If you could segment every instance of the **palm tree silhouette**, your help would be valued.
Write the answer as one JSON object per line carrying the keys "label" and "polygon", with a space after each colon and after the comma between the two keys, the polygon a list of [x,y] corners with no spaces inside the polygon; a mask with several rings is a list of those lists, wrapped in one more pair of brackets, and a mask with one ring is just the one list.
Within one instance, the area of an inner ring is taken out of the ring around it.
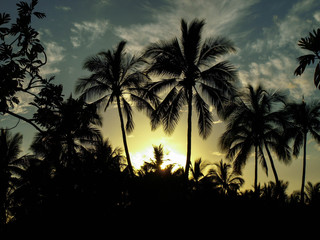
{"label": "palm tree silhouette", "polygon": [[300,103],[290,103],[286,105],[285,112],[286,114],[291,121],[291,124],[286,131],[286,137],[289,139],[293,139],[293,155],[298,157],[300,150],[303,144],[303,167],[302,174],[301,197],[301,203],[304,204],[304,190],[305,186],[306,164],[307,140],[308,133],[311,133],[311,136],[315,139],[317,143],[320,143],[320,102],[312,102],[311,104],[307,104],[304,100]]}
{"label": "palm tree silhouette", "polygon": [[281,127],[284,123],[283,116],[280,112],[274,111],[277,105],[284,102],[285,98],[280,92],[275,92],[271,93],[265,90],[259,85],[255,90],[250,84],[245,92],[241,93],[239,98],[224,107],[224,117],[228,122],[227,129],[220,138],[219,144],[222,150],[227,152],[227,158],[234,160],[234,171],[240,174],[242,168],[245,164],[253,147],[255,154],[255,174],[254,187],[256,192],[258,182],[257,178],[258,172],[258,157],[263,167],[267,174],[268,169],[263,150],[263,146],[267,151],[276,182],[279,183],[278,177],[269,148],[270,146],[280,158],[286,162],[290,159],[290,150],[282,135]]}
{"label": "palm tree silhouette", "polygon": [[301,38],[298,43],[299,46],[303,49],[304,49],[308,50],[312,52],[312,54],[303,55],[299,57],[298,56],[299,65],[295,70],[294,74],[297,75],[302,75],[307,65],[315,64],[314,63],[315,61],[319,61],[318,62],[315,69],[314,76],[314,83],[316,87],[320,89],[320,28],[316,29],[318,30],[312,30],[314,31],[309,33],[309,37]]}
{"label": "palm tree silhouette", "polygon": [[203,171],[208,165],[202,161],[202,158],[199,158],[195,160],[193,166],[190,167],[190,168],[192,175],[193,180],[195,183],[196,188],[198,188],[198,185],[201,180],[205,177],[207,177],[207,175],[205,176],[203,172]]}
{"label": "palm tree silhouette", "polygon": [[3,230],[7,220],[7,216],[9,208],[10,196],[13,193],[17,186],[18,180],[23,174],[26,161],[25,160],[26,156],[20,157],[22,140],[22,135],[18,133],[12,136],[10,132],[4,129],[0,129],[0,232]]}
{"label": "palm tree silhouette", "polygon": [[[147,114],[151,114],[153,109],[149,102],[145,100],[146,95],[143,87],[148,78],[141,72],[136,69],[145,62],[143,58],[134,56],[130,57],[126,54],[125,47],[126,43],[125,41],[121,41],[114,50],[100,53],[87,59],[84,64],[84,69],[86,69],[93,73],[90,77],[78,79],[76,88],[76,92],[82,92],[81,97],[85,99],[95,99],[94,103],[104,107],[104,112],[112,103],[116,102],[121,126],[122,138],[130,174],[133,176],[133,169],[131,161],[127,142],[126,133],[132,132],[134,128],[134,123],[130,101],[136,102],[139,110],[143,108],[147,110]],[[123,113],[125,116],[127,121],[125,127]]]}
{"label": "palm tree silhouette", "polygon": [[315,204],[319,204],[320,202],[320,182],[317,183],[313,185],[311,182],[307,182],[307,184],[305,188],[306,192],[307,202],[311,205]]}
{"label": "palm tree silhouette", "polygon": [[284,202],[287,198],[286,189],[287,191],[288,185],[290,183],[281,181],[278,183],[276,183],[271,181],[267,184],[264,184],[263,188],[261,189],[262,195],[261,193],[261,198],[268,201],[273,200],[273,201]]}
{"label": "palm tree silhouette", "polygon": [[207,176],[213,178],[211,179],[215,182],[216,186],[223,195],[234,193],[244,184],[244,179],[238,175],[238,174],[233,171],[231,173],[231,168],[232,168],[231,164],[225,163],[224,163],[222,159],[219,163],[215,163],[214,165],[216,168],[210,170]]}
{"label": "palm tree silhouette", "polygon": [[236,72],[234,67],[227,61],[222,61],[212,65],[212,63],[219,57],[235,51],[233,43],[227,39],[222,37],[202,39],[202,31],[205,21],[196,19],[189,24],[183,19],[181,21],[181,41],[176,38],[170,40],[152,44],[145,50],[145,56],[151,58],[151,63],[146,73],[160,76],[169,77],[150,84],[149,92],[157,94],[165,90],[169,90],[162,102],[153,113],[151,122],[153,130],[162,122],[166,133],[171,134],[174,130],[180,118],[180,114],[182,109],[186,103],[188,111],[187,124],[187,148],[185,172],[186,180],[188,176],[191,160],[191,143],[192,121],[193,104],[194,102],[198,115],[198,128],[200,136],[205,139],[209,136],[212,126],[213,118],[207,99],[220,112],[223,102],[235,92],[233,85],[236,78]]}

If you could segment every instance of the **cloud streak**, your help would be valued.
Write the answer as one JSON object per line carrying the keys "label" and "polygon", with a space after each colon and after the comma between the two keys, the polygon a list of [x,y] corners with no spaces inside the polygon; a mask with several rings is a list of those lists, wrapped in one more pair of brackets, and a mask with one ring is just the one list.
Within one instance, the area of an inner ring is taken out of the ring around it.
{"label": "cloud streak", "polygon": [[98,39],[103,36],[109,27],[109,21],[107,20],[100,20],[98,19],[94,21],[85,21],[73,23],[73,27],[71,29],[71,35],[70,39],[71,43],[74,48],[77,48],[85,44],[85,45],[90,46]]}
{"label": "cloud streak", "polygon": [[41,68],[41,73],[43,76],[47,76],[59,73],[60,72],[60,68],[57,67],[60,62],[64,60],[65,56],[65,53],[66,49],[58,44],[57,42],[52,41],[45,44],[45,49],[47,56],[47,64]]}
{"label": "cloud streak", "polygon": [[222,1],[218,0],[210,1],[200,0],[196,1],[192,0],[181,0],[177,1],[167,1],[167,5],[165,7],[154,9],[150,7],[146,8],[146,9],[152,16],[150,23],[140,24],[133,24],[129,26],[116,26],[114,29],[115,34],[121,38],[127,40],[129,44],[129,48],[134,51],[141,51],[147,44],[172,37],[176,36],[179,31],[179,23],[182,17],[188,21],[190,21],[195,18],[206,20],[205,33],[204,31],[205,36],[232,34],[235,35],[240,34],[235,30],[237,29],[236,25],[244,18],[250,15],[250,7],[255,4],[258,0],[238,0]]}
{"label": "cloud streak", "polygon": [[306,97],[310,97],[314,94],[316,90],[313,85],[312,78],[312,71],[308,67],[302,76],[297,77],[293,74],[295,69],[298,65],[296,58],[307,53],[299,48],[297,43],[300,38],[306,36],[312,29],[317,27],[317,15],[319,11],[314,11],[319,6],[317,1],[313,0],[301,0],[290,7],[287,14],[281,17],[274,15],[273,21],[270,26],[260,29],[260,34],[258,38],[251,38],[245,46],[243,52],[248,56],[243,55],[241,59],[249,59],[239,63],[239,77],[241,82],[244,86],[250,83],[254,85],[261,83],[268,88],[287,90],[292,98],[296,100],[301,98],[303,94]]}

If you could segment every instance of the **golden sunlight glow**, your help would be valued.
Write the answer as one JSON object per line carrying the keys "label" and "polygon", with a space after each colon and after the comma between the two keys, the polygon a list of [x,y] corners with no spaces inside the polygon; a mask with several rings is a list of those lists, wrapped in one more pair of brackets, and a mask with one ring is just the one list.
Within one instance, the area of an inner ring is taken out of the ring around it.
{"label": "golden sunlight glow", "polygon": [[[171,164],[175,165],[173,169],[174,170],[175,170],[182,167],[183,169],[185,166],[186,156],[173,149],[169,146],[164,146],[164,162],[161,167],[164,169],[167,165]],[[132,163],[135,169],[140,169],[144,162],[150,162],[150,160],[154,160],[154,150],[152,146],[141,151],[134,153],[131,155]]]}

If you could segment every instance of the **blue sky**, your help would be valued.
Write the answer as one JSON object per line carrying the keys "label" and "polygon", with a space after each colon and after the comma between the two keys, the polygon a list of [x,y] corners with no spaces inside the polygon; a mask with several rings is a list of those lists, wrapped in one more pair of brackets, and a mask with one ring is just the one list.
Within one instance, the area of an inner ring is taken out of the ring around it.
{"label": "blue sky", "polygon": [[[291,99],[300,100],[303,94],[306,100],[319,99],[320,95],[313,85],[313,68],[309,67],[301,77],[297,77],[292,74],[297,66],[296,58],[306,53],[297,46],[297,41],[314,29],[320,27],[320,0],[173,0],[39,0],[38,11],[46,12],[47,18],[34,21],[34,26],[39,32],[48,56],[48,63],[42,70],[42,74],[48,77],[56,75],[56,83],[63,83],[65,96],[74,95],[74,87],[77,79],[90,74],[82,69],[83,63],[87,57],[111,48],[123,39],[128,41],[128,51],[133,54],[138,53],[150,43],[180,35],[180,19],[184,18],[189,21],[195,18],[206,19],[206,24],[203,33],[204,37],[221,35],[230,38],[237,46],[237,53],[226,57],[238,68],[240,86],[261,83],[267,88],[285,90]],[[135,129],[128,139],[130,152],[140,156],[145,151],[149,151],[153,144],[157,145],[163,143],[168,150],[183,155],[186,151],[186,114],[182,115],[180,122],[174,133],[169,136],[165,135],[160,127],[155,133],[150,131],[148,119],[141,113],[135,112]],[[224,158],[217,146],[217,140],[225,127],[216,116],[216,123],[210,137],[205,141],[198,137],[196,125],[193,130],[193,159],[201,157],[205,160],[214,162]],[[289,192],[300,188],[302,163],[301,157],[293,160],[288,167],[276,161],[279,178],[289,182]],[[109,138],[114,146],[122,146],[119,122],[115,109],[111,109],[102,114],[104,119],[103,132],[105,137]],[[320,147],[309,139],[308,150],[307,181],[320,182],[318,151]],[[24,148],[27,152],[34,133],[33,128],[21,122],[15,130],[24,133]],[[249,160],[243,174],[246,180],[246,188],[253,186],[253,161]],[[0,12],[8,12],[14,17],[16,8],[14,0],[1,0]],[[30,116],[29,96],[21,95],[22,104],[14,111]],[[15,124],[17,120],[1,115],[0,127],[9,127]],[[274,180],[271,171],[268,178],[259,168],[259,180],[263,182]]]}

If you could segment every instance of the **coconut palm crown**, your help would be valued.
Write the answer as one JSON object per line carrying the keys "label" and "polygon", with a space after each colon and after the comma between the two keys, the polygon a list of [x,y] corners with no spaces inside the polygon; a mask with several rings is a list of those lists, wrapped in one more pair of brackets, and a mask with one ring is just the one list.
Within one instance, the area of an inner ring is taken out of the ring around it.
{"label": "coconut palm crown", "polygon": [[174,130],[179,120],[183,108],[187,105],[188,118],[187,141],[187,152],[185,172],[187,179],[191,160],[191,142],[192,116],[194,105],[198,116],[198,128],[200,136],[205,139],[208,137],[211,132],[213,121],[213,116],[209,105],[213,105],[218,111],[222,109],[222,105],[235,91],[234,84],[236,80],[236,71],[233,65],[227,61],[217,61],[219,57],[236,51],[233,43],[225,37],[211,37],[204,39],[202,37],[202,32],[205,22],[197,19],[188,24],[183,18],[181,21],[181,37],[152,44],[145,50],[145,56],[151,60],[147,73],[160,77],[161,80],[153,82],[149,87],[149,91],[155,94],[163,93],[165,96],[163,100],[156,109],[152,115],[151,121],[152,129],[156,128],[162,123],[165,132],[171,134]]}

